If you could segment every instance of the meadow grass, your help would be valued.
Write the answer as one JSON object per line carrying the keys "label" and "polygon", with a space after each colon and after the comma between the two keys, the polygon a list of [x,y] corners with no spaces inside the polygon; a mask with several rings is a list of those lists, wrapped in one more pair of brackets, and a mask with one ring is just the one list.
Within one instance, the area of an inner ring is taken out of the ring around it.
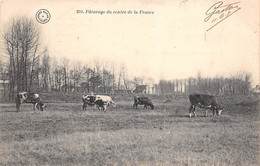
{"label": "meadow grass", "polygon": [[179,101],[168,103],[156,103],[156,110],[143,110],[141,106],[138,110],[132,110],[132,102],[121,101],[116,108],[109,107],[106,112],[100,112],[91,108],[86,111],[81,110],[82,103],[49,103],[47,108],[44,112],[32,111],[32,105],[23,105],[21,112],[15,112],[15,107],[11,104],[2,104],[0,114],[1,142],[0,147],[1,151],[0,160],[1,165],[119,165],[161,165],[212,165],[216,166],[239,165],[259,165],[259,112],[254,105],[244,105],[228,104],[228,109],[223,115],[214,118],[210,112],[208,118],[203,117],[204,112],[201,110],[198,111],[199,118],[188,118],[188,101]]}

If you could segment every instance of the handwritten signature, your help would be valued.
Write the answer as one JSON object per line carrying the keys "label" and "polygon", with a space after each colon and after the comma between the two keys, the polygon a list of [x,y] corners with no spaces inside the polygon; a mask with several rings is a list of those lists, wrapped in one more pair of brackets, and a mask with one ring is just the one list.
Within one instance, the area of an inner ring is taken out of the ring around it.
{"label": "handwritten signature", "polygon": [[222,1],[219,1],[210,7],[205,13],[207,17],[204,20],[204,22],[211,22],[213,25],[208,29],[206,30],[208,31],[210,30],[221,22],[223,21],[235,13],[242,8],[237,5],[241,2],[236,2],[225,5],[224,6]]}

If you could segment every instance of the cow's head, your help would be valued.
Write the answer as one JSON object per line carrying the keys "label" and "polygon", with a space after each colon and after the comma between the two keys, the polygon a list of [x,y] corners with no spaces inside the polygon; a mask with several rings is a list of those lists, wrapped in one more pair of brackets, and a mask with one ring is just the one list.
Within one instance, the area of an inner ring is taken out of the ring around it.
{"label": "cow's head", "polygon": [[41,111],[43,111],[43,109],[47,106],[43,104],[45,103],[40,102],[36,104],[36,108]]}
{"label": "cow's head", "polygon": [[111,105],[114,107],[116,107],[116,105],[112,100]]}
{"label": "cow's head", "polygon": [[154,107],[154,106],[151,102],[150,106],[153,111]]}
{"label": "cow's head", "polygon": [[95,104],[96,97],[93,95],[83,95],[82,99],[84,103],[88,103],[87,104],[92,106],[93,105]]}
{"label": "cow's head", "polygon": [[94,103],[96,99],[96,97],[91,95],[88,95],[86,99],[86,101],[90,103]]}
{"label": "cow's head", "polygon": [[21,103],[26,100],[27,100],[28,96],[28,93],[26,92],[20,92],[18,95],[19,99]]}
{"label": "cow's head", "polygon": [[217,110],[217,115],[221,115],[222,112],[226,110],[221,106],[219,106]]}

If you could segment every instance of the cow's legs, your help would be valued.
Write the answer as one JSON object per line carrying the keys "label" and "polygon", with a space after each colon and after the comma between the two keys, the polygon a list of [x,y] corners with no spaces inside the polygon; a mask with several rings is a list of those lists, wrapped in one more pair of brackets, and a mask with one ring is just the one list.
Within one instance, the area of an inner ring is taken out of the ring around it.
{"label": "cow's legs", "polygon": [[35,103],[34,107],[34,111],[36,107],[38,110],[40,109],[37,107],[38,103]]}
{"label": "cow's legs", "polygon": [[84,102],[83,104],[83,110],[87,109],[86,108],[86,104]]}
{"label": "cow's legs", "polygon": [[193,109],[193,105],[191,105],[189,109],[189,117],[191,117],[191,110]]}
{"label": "cow's legs", "polygon": [[133,107],[134,108],[135,106],[136,110],[138,105],[136,102]]}
{"label": "cow's legs", "polygon": [[193,105],[193,110],[192,108],[194,117],[198,117],[197,116],[195,112],[195,107],[197,106]]}
{"label": "cow's legs", "polygon": [[216,115],[216,111],[215,110],[217,109],[213,108],[212,107],[213,117],[217,116]]}
{"label": "cow's legs", "polygon": [[207,117],[207,109],[205,109],[205,115],[203,116]]}
{"label": "cow's legs", "polygon": [[97,105],[96,104],[96,110],[97,108],[100,112],[100,107]]}
{"label": "cow's legs", "polygon": [[39,107],[40,111],[43,111],[43,109],[45,105],[41,106],[40,104],[40,109]]}
{"label": "cow's legs", "polygon": [[101,111],[101,109],[104,110],[104,107],[102,106],[103,107],[97,106],[98,110]]}
{"label": "cow's legs", "polygon": [[103,111],[106,111],[107,106],[105,104],[103,107]]}
{"label": "cow's legs", "polygon": [[136,99],[134,99],[133,109],[136,108],[137,110],[138,100]]}
{"label": "cow's legs", "polygon": [[194,116],[197,117],[196,113],[195,112],[195,105],[191,105],[189,109],[189,115],[191,118],[191,112],[193,112]]}
{"label": "cow's legs", "polygon": [[33,111],[34,109],[34,112],[37,105],[37,103],[34,103]]}
{"label": "cow's legs", "polygon": [[16,109],[18,113],[21,103],[16,103]]}

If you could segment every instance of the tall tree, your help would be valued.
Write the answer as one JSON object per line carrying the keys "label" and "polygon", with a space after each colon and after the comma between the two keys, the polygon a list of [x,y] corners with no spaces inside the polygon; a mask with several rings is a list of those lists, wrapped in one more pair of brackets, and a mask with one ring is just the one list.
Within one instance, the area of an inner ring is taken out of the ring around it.
{"label": "tall tree", "polygon": [[50,73],[50,59],[47,48],[45,48],[45,52],[42,58],[41,69],[42,81],[43,79],[42,84],[42,86],[43,90],[48,91],[49,87]]}
{"label": "tall tree", "polygon": [[27,18],[17,18],[11,20],[8,28],[4,31],[3,36],[5,49],[5,53],[9,56],[9,84],[10,82],[9,91],[9,98],[10,100],[14,99],[14,94],[20,91],[30,91],[33,86],[28,86],[33,84],[35,74],[34,72],[36,67],[35,64],[39,62],[40,49],[39,39],[40,41],[39,35],[40,33],[33,21]]}
{"label": "tall tree", "polygon": [[71,69],[70,73],[71,73],[70,75],[73,82],[73,87],[76,91],[79,84],[80,81],[83,77],[84,72],[86,72],[87,67],[85,66],[81,66],[83,65],[79,62],[78,61],[75,65],[74,63],[73,69]]}
{"label": "tall tree", "polygon": [[63,88],[64,87],[62,90],[66,92],[68,91],[69,85],[68,87],[69,79],[68,81],[69,77],[69,59],[65,57],[62,57],[61,60],[62,76],[64,84]]}

